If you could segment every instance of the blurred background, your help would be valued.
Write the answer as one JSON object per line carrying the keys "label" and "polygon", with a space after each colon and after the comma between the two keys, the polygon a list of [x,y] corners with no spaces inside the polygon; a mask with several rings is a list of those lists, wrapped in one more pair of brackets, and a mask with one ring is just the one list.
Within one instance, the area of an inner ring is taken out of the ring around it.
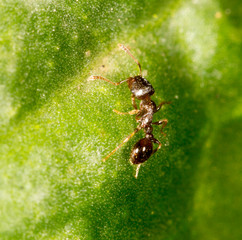
{"label": "blurred background", "polygon": [[[0,239],[144,239],[165,240],[178,239],[237,240],[242,239],[241,225],[242,175],[241,158],[242,154],[241,43],[242,6],[240,0],[149,0],[108,0],[62,1],[50,0],[0,0],[0,217]],[[152,98],[157,104],[165,100],[173,102],[154,115],[154,121],[167,118],[169,122],[165,130],[166,138],[160,132],[159,127],[154,128],[154,136],[162,142],[162,148],[141,167],[138,179],[134,178],[135,169],[129,163],[129,156],[133,145],[143,136],[143,132],[138,133],[105,163],[100,161],[137,127],[134,116],[115,115],[113,109],[125,112],[132,110],[129,88],[125,84],[117,87],[102,81],[86,81],[90,75],[101,75],[117,82],[139,73],[137,66],[116,44],[125,44],[140,62],[145,76],[153,86],[156,92]]]}

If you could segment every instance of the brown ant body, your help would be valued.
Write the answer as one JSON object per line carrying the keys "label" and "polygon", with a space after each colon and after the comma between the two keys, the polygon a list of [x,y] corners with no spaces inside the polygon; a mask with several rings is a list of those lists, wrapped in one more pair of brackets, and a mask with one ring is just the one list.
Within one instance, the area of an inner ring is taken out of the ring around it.
{"label": "brown ant body", "polygon": [[[140,74],[134,77],[130,77],[127,79],[116,83],[109,80],[103,77],[99,76],[91,76],[88,80],[93,80],[98,79],[103,80],[112,84],[116,86],[122,83],[127,82],[129,88],[131,92],[131,96],[132,104],[135,109],[127,113],[120,112],[116,110],[113,111],[119,114],[128,114],[132,115],[136,114],[136,120],[139,124],[132,134],[131,134],[121,142],[121,144],[117,147],[102,160],[105,161],[119,149],[125,143],[129,141],[139,130],[144,129],[145,137],[139,140],[134,146],[131,152],[130,161],[133,164],[137,165],[136,173],[135,177],[137,178],[140,166],[143,163],[149,159],[151,155],[152,155],[160,149],[162,145],[152,134],[153,129],[152,125],[161,125],[161,133],[165,135],[162,131],[167,124],[168,120],[164,119],[156,122],[152,122],[154,113],[158,112],[164,104],[169,104],[170,102],[165,101],[161,103],[157,106],[150,98],[155,92],[154,88],[152,86],[146,79],[142,77],[142,72],[140,64],[130,52],[128,48],[121,44],[118,46],[127,53],[137,64],[140,70]],[[140,103],[140,109],[138,109],[136,104],[135,99],[141,100]],[[153,149],[153,143],[158,144],[157,148]]]}

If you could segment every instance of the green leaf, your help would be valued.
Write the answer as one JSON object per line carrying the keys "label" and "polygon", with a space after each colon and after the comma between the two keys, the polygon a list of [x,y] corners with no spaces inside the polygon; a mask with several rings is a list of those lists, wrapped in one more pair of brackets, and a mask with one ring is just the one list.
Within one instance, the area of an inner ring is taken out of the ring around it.
{"label": "green leaf", "polygon": [[[65,1],[43,1],[0,0],[0,7],[0,101],[0,239],[179,239],[241,239],[241,153],[242,108],[241,103],[241,8],[238,0],[227,1],[223,0],[183,0],[153,1],[139,0],[123,1],[119,0]],[[100,75],[116,82],[138,74],[138,67],[126,53],[118,48],[118,42],[128,46],[141,64],[144,74],[156,91],[152,98],[157,104],[165,100],[173,102],[154,115],[154,121],[168,119],[168,124],[164,130],[166,137],[161,134],[158,126],[154,126],[154,136],[162,142],[162,148],[141,166],[138,179],[134,179],[135,167],[128,162],[132,146],[145,134],[141,131],[104,163],[100,161],[121,143],[138,126],[134,116],[114,114],[113,109],[125,112],[132,111],[130,92],[126,84],[115,86],[100,80],[88,81],[90,75]]]}

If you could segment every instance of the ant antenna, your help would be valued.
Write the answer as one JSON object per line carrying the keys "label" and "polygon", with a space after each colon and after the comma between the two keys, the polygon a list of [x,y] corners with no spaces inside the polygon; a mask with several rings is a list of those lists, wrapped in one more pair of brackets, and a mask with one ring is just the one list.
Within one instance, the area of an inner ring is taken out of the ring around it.
{"label": "ant antenna", "polygon": [[140,72],[140,76],[142,76],[142,72],[140,63],[138,61],[131,53],[127,47],[126,47],[122,44],[118,44],[119,47],[123,50],[135,61],[139,68]]}

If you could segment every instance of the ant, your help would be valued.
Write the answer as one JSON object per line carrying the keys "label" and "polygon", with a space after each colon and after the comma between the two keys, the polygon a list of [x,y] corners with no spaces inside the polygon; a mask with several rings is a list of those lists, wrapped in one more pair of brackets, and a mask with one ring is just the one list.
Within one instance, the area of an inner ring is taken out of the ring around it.
{"label": "ant", "polygon": [[[154,101],[152,101],[150,97],[156,92],[153,87],[142,75],[141,66],[137,59],[132,55],[128,48],[121,44],[117,45],[123,50],[135,61],[139,68],[140,74],[136,76],[128,78],[119,82],[113,82],[101,76],[92,76],[87,80],[93,80],[100,79],[117,86],[125,82],[127,82],[129,88],[131,92],[131,99],[134,110],[126,113],[118,111],[114,109],[113,111],[118,114],[125,115],[123,114],[136,115],[135,119],[139,124],[136,128],[133,133],[132,133],[122,141],[120,145],[118,146],[103,159],[103,163],[104,162],[135,135],[139,130],[144,129],[145,137],[139,140],[134,146],[131,152],[130,160],[131,164],[137,165],[135,177],[137,178],[138,174],[141,164],[148,160],[151,156],[161,148],[162,144],[154,137],[152,133],[153,129],[152,125],[161,125],[161,133],[165,136],[167,135],[162,131],[167,124],[169,120],[165,119],[156,122],[152,122],[154,113],[158,112],[164,104],[169,104],[172,102],[165,101],[161,102],[157,107]],[[140,109],[138,109],[136,103],[135,99],[140,100]],[[157,148],[153,149],[153,143],[158,144]]]}

